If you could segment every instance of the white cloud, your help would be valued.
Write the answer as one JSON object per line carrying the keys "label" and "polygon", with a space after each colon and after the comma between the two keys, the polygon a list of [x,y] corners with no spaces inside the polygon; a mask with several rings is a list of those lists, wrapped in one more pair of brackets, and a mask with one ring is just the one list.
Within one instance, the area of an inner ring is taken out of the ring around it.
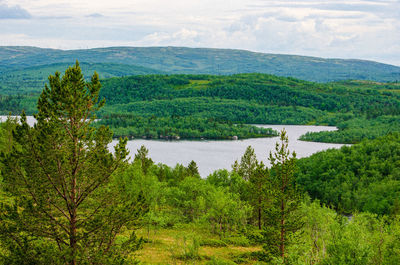
{"label": "white cloud", "polygon": [[10,0],[2,4],[8,7],[18,7],[33,16],[28,24],[20,20],[7,20],[7,24],[0,20],[3,35],[0,45],[37,45],[43,47],[82,48],[126,45],[155,46],[171,45],[176,46],[230,48],[246,49],[261,52],[284,53],[329,57],[371,59],[400,65],[399,47],[400,39],[400,2],[388,0],[379,1],[359,0],[340,0],[328,1],[306,0],[297,1],[279,0],[192,0],[188,1],[172,0],[115,0],[111,1],[77,0],[62,1],[38,0]]}
{"label": "white cloud", "polygon": [[30,13],[26,10],[22,8],[18,5],[10,6],[6,4],[2,4],[0,1],[0,19],[28,19],[32,17]]}

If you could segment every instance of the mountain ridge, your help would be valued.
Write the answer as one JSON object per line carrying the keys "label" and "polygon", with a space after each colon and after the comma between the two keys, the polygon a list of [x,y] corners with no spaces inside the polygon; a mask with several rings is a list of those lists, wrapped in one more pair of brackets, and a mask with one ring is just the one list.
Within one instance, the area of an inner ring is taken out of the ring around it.
{"label": "mountain ridge", "polygon": [[89,63],[114,63],[140,66],[150,68],[167,73],[175,74],[179,73],[186,74],[217,74],[227,75],[239,73],[266,73],[281,76],[288,76],[309,81],[326,82],[352,79],[390,82],[400,80],[400,67],[388,64],[368,60],[354,59],[323,58],[310,56],[264,53],[235,49],[201,48],[175,47],[171,46],[137,47],[124,46],[70,50],[65,50],[27,46],[0,46],[0,72],[6,72],[12,70],[20,70],[28,67],[59,63],[72,63],[76,60]]}

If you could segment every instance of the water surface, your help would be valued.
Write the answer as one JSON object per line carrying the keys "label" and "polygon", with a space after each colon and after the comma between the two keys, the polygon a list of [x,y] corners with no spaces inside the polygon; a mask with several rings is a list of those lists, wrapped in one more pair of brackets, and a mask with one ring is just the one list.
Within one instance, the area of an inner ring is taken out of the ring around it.
{"label": "water surface", "polygon": [[[153,140],[143,140],[141,139],[128,141],[127,147],[130,151],[131,159],[142,144],[149,150],[149,155],[155,163],[163,163],[172,167],[179,163],[187,166],[192,159],[196,162],[201,176],[206,177],[215,170],[224,168],[230,170],[235,160],[239,160],[249,145],[253,147],[258,160],[262,160],[265,164],[270,165],[268,159],[270,151],[274,151],[276,142],[279,141],[279,137],[274,137],[270,138],[257,138],[241,140],[209,140],[195,141],[183,140],[175,141]],[[309,156],[313,153],[331,148],[339,148],[344,144],[334,144],[298,141],[298,138],[307,132],[330,131],[336,130],[336,127],[323,126],[285,125],[256,125],[265,128],[271,128],[280,132],[285,127],[289,140],[289,150],[296,152],[298,158]],[[36,120],[31,116],[27,116],[27,123],[32,126]],[[0,116],[0,122],[6,120],[8,116]],[[114,147],[118,140],[113,140],[110,147]]]}
{"label": "water surface", "polygon": [[[133,157],[142,144],[149,150],[149,155],[155,163],[163,163],[172,167],[179,163],[186,166],[192,159],[197,163],[201,176],[205,177],[215,170],[225,168],[230,170],[235,160],[240,160],[246,149],[250,145],[255,149],[255,153],[258,159],[269,165],[268,159],[270,151],[274,151],[276,142],[279,141],[279,137],[274,137],[270,138],[257,138],[242,140],[204,141],[190,141],[186,140],[174,141],[148,140],[129,140],[127,146],[130,151],[130,156]],[[320,126],[275,125],[260,125],[260,127],[271,128],[280,131],[285,128],[287,132],[289,140],[289,149],[296,152],[298,158],[309,156],[313,153],[331,148],[340,148],[343,144],[336,144],[320,143],[299,141],[298,138],[307,132],[329,131],[336,130],[336,127]],[[118,143],[115,139],[111,145]]]}

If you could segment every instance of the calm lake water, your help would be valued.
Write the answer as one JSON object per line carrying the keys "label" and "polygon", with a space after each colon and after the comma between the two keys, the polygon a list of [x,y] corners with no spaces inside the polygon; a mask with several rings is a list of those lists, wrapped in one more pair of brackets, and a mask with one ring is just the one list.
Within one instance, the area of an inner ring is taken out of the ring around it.
{"label": "calm lake water", "polygon": [[[211,141],[201,140],[203,141],[189,141],[185,140],[173,141],[151,140],[130,140],[127,145],[132,159],[142,144],[149,150],[149,155],[155,163],[163,163],[172,167],[179,163],[186,166],[192,159],[196,162],[202,177],[206,177],[215,170],[224,168],[230,170],[235,160],[239,160],[249,145],[253,147],[258,159],[269,165],[268,157],[270,152],[274,150],[276,141],[279,141],[279,137],[271,138],[260,138],[241,140]],[[336,127],[320,126],[282,125],[257,125],[261,127],[270,128],[280,131],[285,128],[289,138],[289,149],[296,152],[298,158],[309,156],[313,153],[331,148],[340,148],[343,144],[333,144],[309,142],[299,141],[298,138],[307,132],[330,131],[336,130]],[[32,116],[27,116],[28,124],[33,125],[35,120]],[[5,121],[8,116],[0,116],[0,121]],[[109,147],[114,147],[118,140],[114,140]]]}
{"label": "calm lake water", "polygon": [[[257,158],[265,163],[269,165],[268,159],[270,151],[274,151],[276,142],[279,141],[279,137],[271,138],[259,138],[242,140],[216,141],[188,141],[184,140],[176,141],[146,140],[129,140],[127,145],[130,151],[130,156],[133,157],[142,144],[149,150],[149,155],[155,163],[163,163],[169,166],[174,166],[178,163],[182,164],[186,166],[192,160],[196,161],[201,176],[206,177],[215,170],[224,168],[230,170],[235,160],[240,160],[246,149],[250,145],[254,148]],[[336,127],[320,126],[275,125],[260,125],[260,127],[271,128],[280,131],[285,128],[289,138],[289,149],[296,152],[298,158],[309,156],[313,153],[331,148],[340,148],[343,144],[332,144],[309,142],[299,141],[298,138],[307,132],[329,131],[336,130]],[[112,144],[113,146],[118,142],[115,140]]]}

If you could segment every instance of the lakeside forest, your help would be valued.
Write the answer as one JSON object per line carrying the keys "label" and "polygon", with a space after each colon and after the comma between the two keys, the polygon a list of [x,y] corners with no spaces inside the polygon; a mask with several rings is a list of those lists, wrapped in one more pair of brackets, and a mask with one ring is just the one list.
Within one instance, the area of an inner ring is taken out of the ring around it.
{"label": "lakeside forest", "polygon": [[[106,99],[107,105],[96,114],[101,119],[98,125],[109,125],[117,136],[126,136],[132,138],[163,139],[224,139],[274,136],[276,132],[266,131],[244,124],[285,124],[308,125],[329,125],[338,127],[338,131],[311,133],[302,136],[300,140],[336,143],[356,143],[365,138],[374,139],[392,132],[400,131],[400,104],[399,83],[381,83],[369,81],[344,81],[328,83],[315,83],[296,79],[263,74],[238,74],[229,76],[201,75],[152,75],[121,77],[102,80],[102,89],[99,96]],[[12,113],[17,114],[24,108],[28,114],[34,114],[37,94],[21,94],[19,95],[3,95],[0,99],[0,110],[4,114]]]}
{"label": "lakeside forest", "polygon": [[[49,77],[49,83],[37,99],[37,106],[26,109],[36,113],[37,125],[29,127],[23,112],[20,122],[10,119],[0,125],[1,176],[0,183],[0,264],[288,264],[400,264],[400,168],[399,97],[397,84],[352,81],[322,84],[262,74],[245,74],[229,76],[169,75],[138,76],[100,80],[96,73],[86,82],[77,63],[62,75],[58,73]],[[289,150],[285,131],[281,132],[274,152],[269,155],[270,168],[258,160],[250,145],[239,161],[232,161],[232,168],[217,170],[204,179],[200,178],[195,161],[173,167],[154,163],[143,145],[135,154],[129,154],[126,148],[127,138],[121,138],[112,154],[108,149],[114,133],[124,137],[143,125],[153,129],[152,136],[183,135],[182,130],[195,124],[209,123],[216,132],[228,132],[221,124],[245,129],[249,132],[270,134],[274,131],[257,132],[245,123],[266,123],[267,118],[285,124],[323,124],[338,125],[340,130],[329,134],[306,134],[303,139],[356,143],[350,146],[320,152],[306,158],[297,159],[294,150]],[[2,104],[16,103],[15,110],[32,103],[28,96],[3,96]],[[158,131],[156,125],[171,126],[170,131]]]}

